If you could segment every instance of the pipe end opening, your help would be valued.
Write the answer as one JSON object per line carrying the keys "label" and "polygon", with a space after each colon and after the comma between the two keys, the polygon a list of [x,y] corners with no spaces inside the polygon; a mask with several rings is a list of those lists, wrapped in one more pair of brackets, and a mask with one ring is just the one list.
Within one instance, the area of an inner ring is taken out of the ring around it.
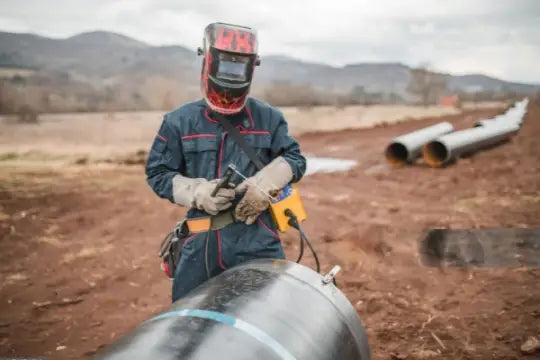
{"label": "pipe end opening", "polygon": [[401,166],[405,165],[408,161],[409,153],[405,145],[395,142],[389,145],[386,150],[385,155],[388,162],[392,165],[397,166]]}
{"label": "pipe end opening", "polygon": [[423,157],[426,163],[432,167],[442,167],[449,159],[449,152],[445,145],[441,142],[437,141],[433,141],[423,146]]}

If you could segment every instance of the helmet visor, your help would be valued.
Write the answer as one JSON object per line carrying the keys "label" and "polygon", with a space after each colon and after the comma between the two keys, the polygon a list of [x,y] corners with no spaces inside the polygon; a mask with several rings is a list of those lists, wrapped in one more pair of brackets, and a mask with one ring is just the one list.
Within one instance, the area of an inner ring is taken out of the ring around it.
{"label": "helmet visor", "polygon": [[234,54],[226,53],[219,53],[218,70],[217,68],[216,78],[224,80],[228,80],[244,82],[247,80],[248,65],[250,58],[246,56],[242,56]]}

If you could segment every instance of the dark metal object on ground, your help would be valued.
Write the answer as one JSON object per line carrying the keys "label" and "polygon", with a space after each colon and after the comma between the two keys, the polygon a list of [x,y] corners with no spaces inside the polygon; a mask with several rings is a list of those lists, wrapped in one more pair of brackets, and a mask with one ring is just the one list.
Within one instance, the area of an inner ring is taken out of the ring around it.
{"label": "dark metal object on ground", "polygon": [[540,267],[540,228],[501,228],[497,229],[431,229],[420,242],[420,252],[422,263],[427,266],[444,267],[492,267],[496,268],[519,267],[528,267],[535,268]]}
{"label": "dark metal object on ground", "polygon": [[447,122],[443,122],[438,124],[427,127],[395,138],[391,142],[386,149],[385,156],[389,163],[393,165],[403,165],[413,161],[420,156],[423,145],[437,138],[442,135],[449,133],[453,131],[453,126]]}
{"label": "dark metal object on ground", "polygon": [[477,127],[456,132],[442,136],[424,145],[423,152],[424,159],[431,167],[442,167],[458,157],[497,144],[506,140],[519,131],[519,125],[515,124],[499,124]]}
{"label": "dark metal object on ground", "polygon": [[371,359],[365,331],[354,308],[340,291],[330,282],[323,282],[324,277],[301,265],[281,260],[256,260],[234,267],[211,279],[174,304],[170,309],[145,322],[130,334],[125,336],[96,357],[96,359],[125,360],[151,359],[170,360],[217,359],[258,359],[262,360],[291,359],[328,360],[332,359],[353,360]]}

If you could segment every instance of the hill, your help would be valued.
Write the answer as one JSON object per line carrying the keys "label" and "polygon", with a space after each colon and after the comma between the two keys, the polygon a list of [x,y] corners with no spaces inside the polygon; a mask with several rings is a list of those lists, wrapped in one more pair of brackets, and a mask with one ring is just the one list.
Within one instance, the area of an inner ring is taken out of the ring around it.
{"label": "hill", "polygon": [[[93,31],[62,39],[54,39],[32,34],[0,32],[0,67],[27,68],[37,70],[22,80],[17,78],[26,88],[27,92],[43,94],[47,90],[47,99],[42,101],[53,111],[76,107],[81,111],[94,105],[101,109],[114,108],[142,109],[170,107],[179,102],[198,96],[200,60],[194,51],[182,46],[153,46],[120,34],[102,31]],[[407,97],[406,89],[410,78],[410,67],[399,63],[366,63],[352,64],[340,67],[302,61],[284,56],[265,56],[262,60],[262,66],[257,69],[253,93],[262,96],[277,83],[285,83],[291,86],[310,86],[314,91],[338,94],[347,94],[357,87],[367,92],[392,93],[402,97]],[[456,76],[447,74],[447,82],[451,91],[507,91],[521,93],[530,93],[540,89],[538,85],[514,83],[478,74]],[[10,94],[16,97],[21,84],[8,84]]]}

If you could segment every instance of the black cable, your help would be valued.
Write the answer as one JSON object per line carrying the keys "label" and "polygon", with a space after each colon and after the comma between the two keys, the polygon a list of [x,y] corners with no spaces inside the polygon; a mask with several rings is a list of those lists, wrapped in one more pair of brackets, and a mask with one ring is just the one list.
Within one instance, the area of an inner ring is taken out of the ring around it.
{"label": "black cable", "polygon": [[209,280],[211,276],[210,275],[209,265],[208,258],[208,248],[209,244],[210,230],[209,230],[206,235],[205,240],[205,267],[207,275],[207,277]]}
{"label": "black cable", "polygon": [[163,257],[168,250],[169,250],[172,237],[174,236],[174,232],[170,232],[164,237],[161,243],[159,248],[158,255],[159,257]]}
{"label": "black cable", "polygon": [[301,235],[299,239],[300,243],[300,250],[299,255],[296,261],[296,263],[300,263],[301,259],[302,260],[304,252],[304,241],[302,236]]}
{"label": "black cable", "polygon": [[297,263],[302,259],[304,251],[304,242],[307,244],[315,260],[316,264],[316,269],[319,274],[320,272],[320,263],[317,254],[302,228],[296,216],[290,209],[285,209],[284,213],[289,219],[288,224],[298,230],[300,234],[300,240],[301,244],[300,249],[300,253],[298,258]]}
{"label": "black cable", "polygon": [[311,243],[304,232],[300,224],[298,222],[298,230],[311,251],[316,263],[316,270],[319,274],[320,272],[320,263],[316,252],[313,247]]}

